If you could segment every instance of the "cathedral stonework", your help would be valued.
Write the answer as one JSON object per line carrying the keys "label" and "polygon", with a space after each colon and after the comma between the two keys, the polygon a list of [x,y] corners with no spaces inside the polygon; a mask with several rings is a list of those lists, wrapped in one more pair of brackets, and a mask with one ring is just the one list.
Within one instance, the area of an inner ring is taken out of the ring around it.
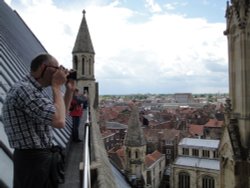
{"label": "cathedral stonework", "polygon": [[229,95],[230,99],[227,100],[225,116],[225,124],[223,134],[221,139],[220,148],[221,183],[221,188],[233,188],[250,187],[250,165],[249,161],[250,141],[250,14],[250,0],[230,0],[232,1],[227,3],[226,16],[226,29],[224,33],[227,36],[228,42],[229,78]]}

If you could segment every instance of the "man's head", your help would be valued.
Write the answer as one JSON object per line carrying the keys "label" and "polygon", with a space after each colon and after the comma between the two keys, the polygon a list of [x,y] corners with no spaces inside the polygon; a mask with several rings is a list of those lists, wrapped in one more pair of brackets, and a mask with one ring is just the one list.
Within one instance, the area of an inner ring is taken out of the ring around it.
{"label": "man's head", "polygon": [[59,67],[59,64],[55,58],[49,54],[40,54],[32,60],[30,68],[31,74],[42,86],[46,87],[50,85],[51,85],[52,75],[56,72]]}

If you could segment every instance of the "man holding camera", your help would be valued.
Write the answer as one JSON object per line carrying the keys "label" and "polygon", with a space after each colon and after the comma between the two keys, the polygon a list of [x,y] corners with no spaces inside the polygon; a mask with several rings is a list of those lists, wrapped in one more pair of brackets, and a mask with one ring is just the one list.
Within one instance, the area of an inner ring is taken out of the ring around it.
{"label": "man holding camera", "polygon": [[[66,114],[69,108],[76,85],[75,81],[67,78],[69,71],[62,67],[53,56],[46,54],[41,54],[32,60],[30,68],[30,75],[26,76],[12,87],[7,94],[6,99],[3,105],[2,112],[5,130],[11,147],[14,148],[13,160],[14,166],[14,178],[13,187],[16,188],[53,188],[58,186],[55,178],[51,172],[54,170],[52,165],[53,155],[51,151],[52,143],[52,127],[57,128],[65,128]],[[43,92],[43,88],[47,87],[51,86],[53,95],[53,99],[51,99]],[[66,88],[64,96],[61,91],[61,86],[65,84]]]}

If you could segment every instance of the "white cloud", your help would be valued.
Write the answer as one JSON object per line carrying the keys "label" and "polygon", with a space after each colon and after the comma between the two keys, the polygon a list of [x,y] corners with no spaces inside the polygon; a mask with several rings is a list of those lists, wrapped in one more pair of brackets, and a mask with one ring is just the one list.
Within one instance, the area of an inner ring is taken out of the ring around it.
{"label": "white cloud", "polygon": [[12,0],[4,0],[5,3],[9,5],[11,5]]}
{"label": "white cloud", "polygon": [[[60,8],[56,6],[53,2],[48,0],[44,1],[32,0],[31,4],[23,0],[23,4],[22,9],[16,9],[31,29],[50,53],[59,59],[59,61],[67,67],[71,67],[71,54],[75,40],[82,17],[82,9],[86,8],[86,16],[92,40],[96,54],[95,63],[95,74],[100,86],[100,94],[115,93],[147,93],[196,92],[227,92],[227,53],[226,38],[222,33],[225,28],[224,23],[220,23],[212,24],[201,18],[192,19],[179,15],[164,13],[153,14],[148,20],[140,23],[132,22],[138,13],[121,6],[117,0],[111,4],[98,6],[92,2],[90,5]],[[153,1],[148,1],[151,6],[156,5]],[[218,66],[218,72],[217,70],[211,66]]]}
{"label": "white cloud", "polygon": [[175,6],[173,4],[169,3],[165,4],[164,7],[168,10],[174,10],[175,8]]}
{"label": "white cloud", "polygon": [[157,12],[161,12],[162,10],[159,4],[158,4],[153,0],[145,0],[146,2],[146,7],[148,7],[150,11],[156,13]]}

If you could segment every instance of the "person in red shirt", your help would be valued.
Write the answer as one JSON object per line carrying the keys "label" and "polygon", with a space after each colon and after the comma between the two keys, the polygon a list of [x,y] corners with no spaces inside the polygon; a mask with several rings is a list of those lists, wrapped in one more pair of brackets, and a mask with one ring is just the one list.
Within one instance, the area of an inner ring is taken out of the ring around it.
{"label": "person in red shirt", "polygon": [[82,101],[80,100],[79,95],[79,90],[77,89],[75,89],[73,98],[71,103],[70,110],[70,115],[72,118],[73,129],[72,130],[72,137],[74,142],[80,142],[83,141],[79,139],[79,130],[80,120],[83,113]]}

